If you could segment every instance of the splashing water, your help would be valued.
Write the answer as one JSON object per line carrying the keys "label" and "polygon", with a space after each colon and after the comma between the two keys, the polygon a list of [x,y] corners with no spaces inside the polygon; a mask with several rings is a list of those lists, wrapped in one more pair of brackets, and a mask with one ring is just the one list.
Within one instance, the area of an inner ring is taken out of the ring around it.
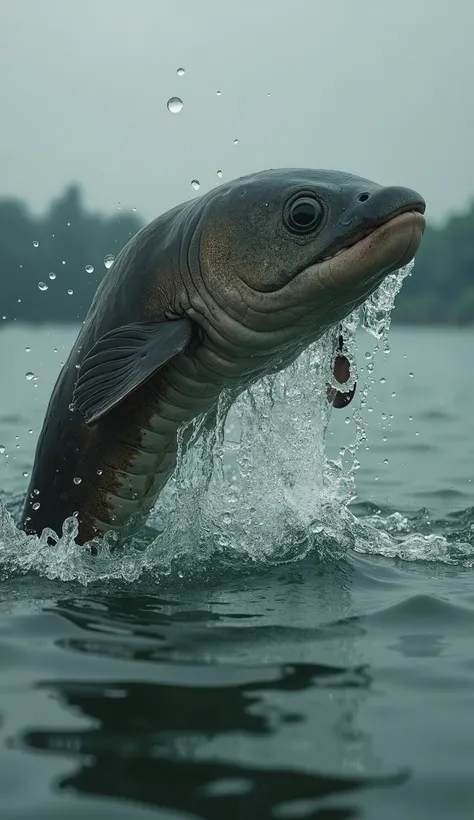
{"label": "splashing water", "polygon": [[[321,338],[284,371],[266,377],[239,396],[224,390],[215,411],[180,430],[177,466],[141,534],[116,551],[112,532],[97,544],[97,556],[76,546],[77,518],[66,519],[61,536],[46,529],[39,538],[18,531],[8,510],[0,503],[0,571],[4,576],[33,571],[52,579],[75,580],[84,583],[116,579],[135,581],[144,573],[158,580],[169,575],[180,577],[212,576],[226,568],[242,571],[297,561],[312,553],[318,560],[342,558],[349,549],[405,559],[474,565],[474,526],[470,523],[451,535],[413,533],[407,520],[397,512],[385,518],[378,514],[358,519],[347,507],[355,498],[356,453],[366,437],[361,415],[373,380],[371,366],[366,383],[361,385],[352,415],[355,426],[354,441],[340,449],[339,459],[329,460],[325,455],[325,438],[331,411],[326,395],[326,384],[335,386],[332,371],[338,327]],[[376,351],[387,347],[387,336],[394,299],[413,264],[388,277],[363,307],[343,321],[344,352],[351,362],[351,387],[358,375],[353,351],[356,331],[361,326],[375,338]]]}

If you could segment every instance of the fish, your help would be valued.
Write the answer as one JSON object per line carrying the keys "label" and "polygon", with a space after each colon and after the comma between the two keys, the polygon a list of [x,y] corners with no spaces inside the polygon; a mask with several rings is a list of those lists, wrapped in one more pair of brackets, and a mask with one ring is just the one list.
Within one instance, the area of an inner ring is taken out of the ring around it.
{"label": "fish", "polygon": [[[235,179],[164,213],[137,233],[124,247],[102,279],[74,345],[53,389],[38,442],[31,477],[19,526],[28,533],[40,535],[46,527],[60,535],[64,520],[74,515],[78,523],[76,541],[79,547],[112,531],[119,545],[141,529],[176,465],[179,431],[195,418],[212,414],[223,390],[231,390],[237,395],[266,375],[286,368],[311,344],[360,306],[388,275],[413,260],[425,229],[425,201],[418,192],[404,187],[385,186],[342,171],[286,168],[265,170]],[[327,398],[337,407],[345,407],[354,392],[342,388],[350,374],[340,335],[333,372],[342,390],[330,389]]]}

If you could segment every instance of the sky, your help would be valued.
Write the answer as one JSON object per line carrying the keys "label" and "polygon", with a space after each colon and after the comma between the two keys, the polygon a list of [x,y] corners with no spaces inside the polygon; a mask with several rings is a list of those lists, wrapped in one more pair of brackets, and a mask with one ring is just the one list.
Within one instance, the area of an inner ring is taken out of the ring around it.
{"label": "sky", "polygon": [[[384,184],[406,185],[420,191],[427,201],[427,215],[434,223],[464,209],[474,197],[474,3],[470,0],[285,0],[23,0],[0,0],[0,197],[24,198],[38,214],[72,182],[81,183],[88,208],[108,213],[134,208],[147,220],[225,180],[261,169],[294,166],[344,169]],[[166,102],[173,96],[183,98],[180,113],[169,113]],[[199,192],[190,184],[199,179]]]}

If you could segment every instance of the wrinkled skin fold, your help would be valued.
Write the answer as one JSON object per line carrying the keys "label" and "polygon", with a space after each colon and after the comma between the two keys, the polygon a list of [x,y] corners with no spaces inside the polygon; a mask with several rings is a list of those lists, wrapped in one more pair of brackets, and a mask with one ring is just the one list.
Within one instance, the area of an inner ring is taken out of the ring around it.
{"label": "wrinkled skin fold", "polygon": [[[343,172],[302,169],[277,169],[237,179],[164,214],[144,228],[126,245],[102,280],[81,331],[54,388],[38,442],[33,471],[20,525],[28,532],[40,534],[46,526],[60,534],[64,519],[75,514],[79,522],[78,544],[82,544],[113,529],[121,542],[141,527],[176,465],[177,432],[182,424],[213,408],[224,388],[243,390],[264,375],[287,366],[307,347],[366,300],[388,274],[408,263],[415,255],[423,232],[425,203],[419,193],[402,187],[386,187]],[[352,397],[342,386],[349,376],[348,361],[336,355],[334,373],[342,388],[327,393],[335,407],[344,407]]]}

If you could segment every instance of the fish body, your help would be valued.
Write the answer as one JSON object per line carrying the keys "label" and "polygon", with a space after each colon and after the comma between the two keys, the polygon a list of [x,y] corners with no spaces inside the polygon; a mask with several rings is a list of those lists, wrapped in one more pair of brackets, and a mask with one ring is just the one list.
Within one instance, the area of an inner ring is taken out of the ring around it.
{"label": "fish body", "polygon": [[[183,424],[213,409],[223,389],[232,388],[237,394],[266,374],[286,367],[310,344],[364,302],[387,275],[412,260],[423,234],[425,202],[417,192],[401,187],[386,187],[343,172],[280,168],[243,177],[172,209],[138,232],[122,250],[100,284],[81,331],[54,387],[38,443],[21,525],[27,532],[40,534],[46,526],[60,533],[64,519],[77,515],[79,545],[112,529],[121,542],[141,527],[176,465],[178,433]],[[337,407],[348,403],[331,395]]]}

